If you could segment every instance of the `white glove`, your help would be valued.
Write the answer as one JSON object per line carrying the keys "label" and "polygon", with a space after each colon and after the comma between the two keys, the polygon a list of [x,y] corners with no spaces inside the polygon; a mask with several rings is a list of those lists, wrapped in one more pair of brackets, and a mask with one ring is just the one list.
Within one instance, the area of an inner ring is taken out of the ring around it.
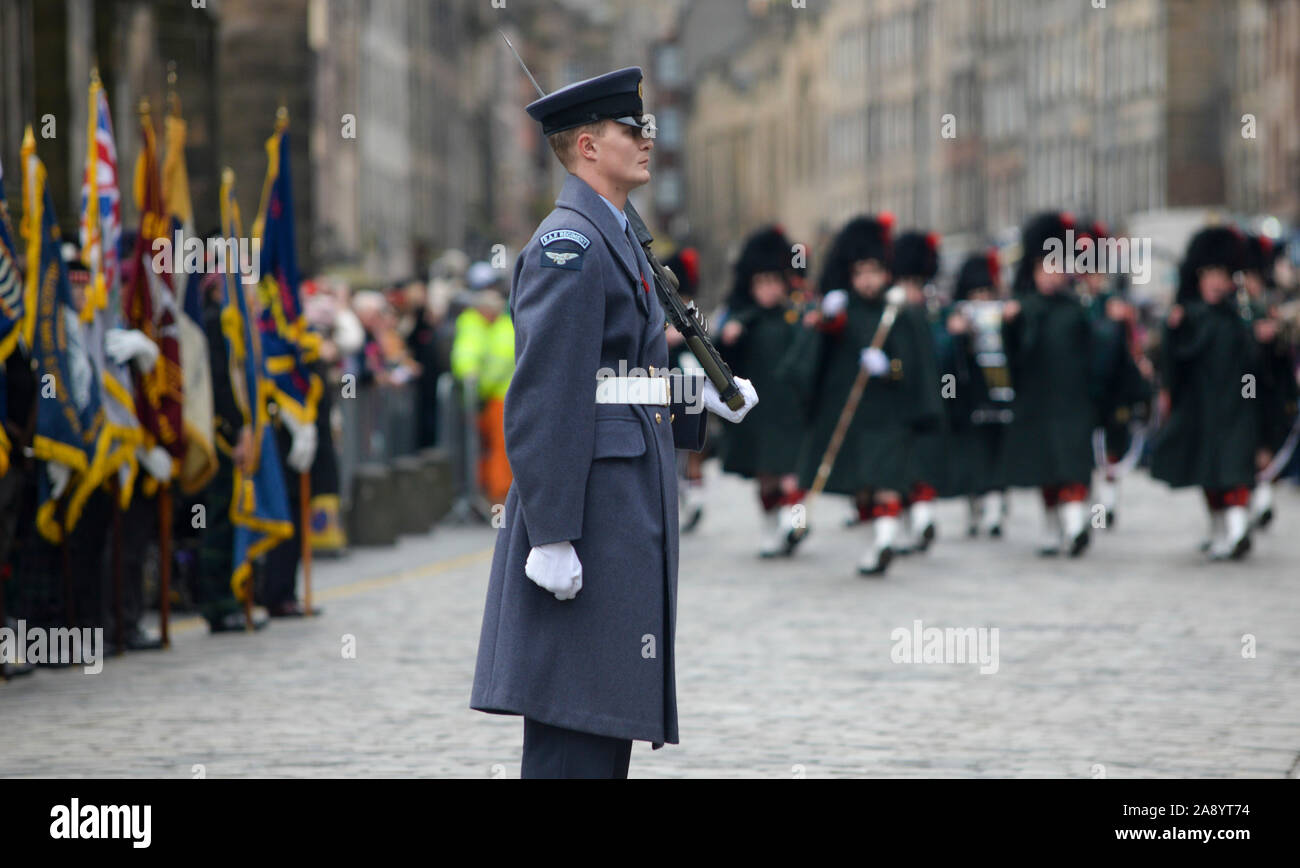
{"label": "white glove", "polygon": [[66,488],[71,476],[71,467],[56,461],[48,461],[45,465],[47,474],[52,488],[51,499],[58,499]]}
{"label": "white glove", "polygon": [[286,412],[281,411],[280,416],[283,423],[289,428],[292,438],[291,446],[286,461],[291,469],[299,473],[309,472],[314,461],[317,447],[317,433],[314,423],[302,423]]}
{"label": "white glove", "polygon": [[137,450],[138,460],[149,475],[159,482],[167,482],[171,479],[172,459],[169,453],[161,446],[155,446],[148,450]]}
{"label": "white glove", "polygon": [[883,350],[873,347],[867,347],[861,352],[860,363],[863,369],[867,371],[870,376],[882,376],[889,370],[889,360]]}
{"label": "white glove", "polygon": [[849,301],[848,293],[842,289],[835,289],[827,293],[822,300],[822,312],[825,317],[830,318],[835,318],[846,309]]}
{"label": "white glove", "polygon": [[734,380],[743,397],[745,402],[741,409],[733,411],[722,401],[719,394],[711,381],[706,380],[700,396],[706,409],[724,419],[733,423],[739,423],[759,400],[758,396],[750,381],[736,376]]}
{"label": "white glove", "polygon": [[526,560],[525,573],[528,578],[545,590],[554,594],[558,600],[572,600],[582,588],[582,566],[570,541],[563,541],[533,547]]}
{"label": "white glove", "polygon": [[147,373],[153,369],[159,355],[159,346],[139,330],[109,329],[105,336],[105,349],[110,358],[118,365],[124,365],[135,359],[142,372]]}

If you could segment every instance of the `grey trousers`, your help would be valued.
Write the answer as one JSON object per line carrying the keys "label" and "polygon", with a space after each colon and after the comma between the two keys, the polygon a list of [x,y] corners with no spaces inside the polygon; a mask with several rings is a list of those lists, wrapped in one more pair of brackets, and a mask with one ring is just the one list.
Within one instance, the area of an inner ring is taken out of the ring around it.
{"label": "grey trousers", "polygon": [[627,779],[632,741],[628,739],[618,739],[556,727],[525,718],[521,777],[525,779],[593,778]]}

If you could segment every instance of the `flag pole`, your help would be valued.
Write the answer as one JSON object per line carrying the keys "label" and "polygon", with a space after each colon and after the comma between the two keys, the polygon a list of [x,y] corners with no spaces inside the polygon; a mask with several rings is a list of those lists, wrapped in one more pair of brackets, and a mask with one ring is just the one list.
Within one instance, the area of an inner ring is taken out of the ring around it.
{"label": "flag pole", "polygon": [[312,604],[312,549],[310,539],[311,526],[310,522],[311,510],[310,504],[311,488],[309,471],[299,473],[301,563],[303,567],[304,583],[304,613],[309,616],[313,615]]}
{"label": "flag pole", "polygon": [[[9,564],[0,565],[0,627],[7,626],[7,612],[5,604],[5,583],[9,578],[10,568]],[[0,657],[0,683],[4,683],[7,679],[6,670],[6,665],[4,659]],[[20,639],[20,641],[25,641],[25,639]]]}
{"label": "flag pole", "polygon": [[161,484],[158,494],[159,526],[160,588],[160,633],[163,648],[170,648],[169,623],[170,600],[172,510],[171,484],[169,480]]}
{"label": "flag pole", "polygon": [[115,476],[110,483],[110,490],[112,498],[113,517],[111,535],[111,563],[113,590],[114,630],[115,640],[118,656],[125,653],[124,615],[123,608],[123,582],[121,556],[122,551],[121,528],[121,509],[119,496],[120,482]]}
{"label": "flag pole", "polygon": [[71,629],[76,627],[73,597],[73,587],[70,564],[69,543],[69,533],[64,529],[60,542],[60,553],[62,580],[64,595],[64,612],[66,624]]}

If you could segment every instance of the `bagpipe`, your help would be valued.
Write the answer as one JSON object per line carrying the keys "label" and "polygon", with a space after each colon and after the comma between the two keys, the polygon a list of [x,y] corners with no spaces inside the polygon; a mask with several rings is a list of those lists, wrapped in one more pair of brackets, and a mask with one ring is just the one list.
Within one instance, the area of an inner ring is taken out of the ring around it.
{"label": "bagpipe", "polygon": [[1008,404],[1013,400],[1014,394],[1002,334],[1003,316],[1006,300],[989,300],[985,301],[963,300],[956,303],[954,310],[970,324],[970,336],[972,352],[976,365],[982,372],[991,401]]}

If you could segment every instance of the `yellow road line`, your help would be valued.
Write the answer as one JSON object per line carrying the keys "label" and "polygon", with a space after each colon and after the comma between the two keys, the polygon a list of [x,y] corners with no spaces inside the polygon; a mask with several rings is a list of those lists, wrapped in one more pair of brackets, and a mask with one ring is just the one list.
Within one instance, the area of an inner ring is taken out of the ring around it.
{"label": "yellow road line", "polygon": [[[476,551],[422,566],[357,581],[323,590],[313,595],[314,601],[330,601],[411,580],[427,578],[455,569],[488,560],[494,551],[494,547]],[[170,622],[169,631],[173,636],[208,627],[206,620],[200,616],[190,616]]]}

